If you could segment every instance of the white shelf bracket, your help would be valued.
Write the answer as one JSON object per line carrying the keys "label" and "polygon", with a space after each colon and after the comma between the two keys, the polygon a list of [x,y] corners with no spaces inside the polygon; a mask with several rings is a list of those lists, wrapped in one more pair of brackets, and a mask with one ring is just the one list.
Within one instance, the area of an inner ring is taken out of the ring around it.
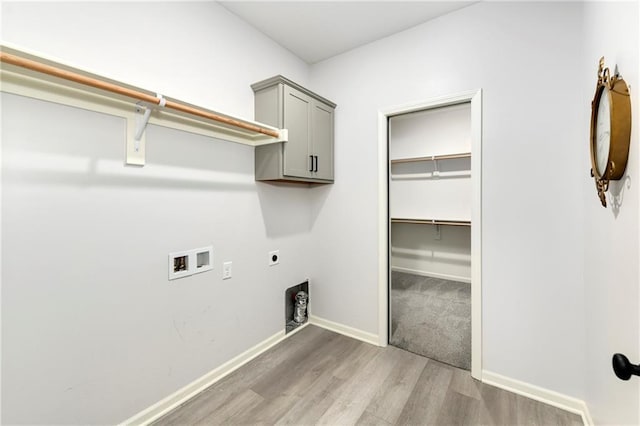
{"label": "white shelf bracket", "polygon": [[126,164],[131,165],[145,166],[145,152],[146,144],[145,131],[152,112],[155,107],[164,107],[166,103],[166,99],[161,95],[157,93],[156,97],[160,99],[158,105],[151,104],[144,102],[139,102],[135,105],[134,120],[128,119],[127,143],[126,152]]}
{"label": "white shelf bracket", "polygon": [[434,177],[438,177],[440,176],[440,172],[438,166],[438,159],[434,156],[432,156],[432,160],[434,164],[433,178]]}
{"label": "white shelf bracket", "polygon": [[[134,147],[137,152],[139,148],[139,142],[145,130],[149,120],[152,111],[152,107],[138,103],[136,106],[136,133],[134,137]],[[139,114],[143,111],[143,116]]]}

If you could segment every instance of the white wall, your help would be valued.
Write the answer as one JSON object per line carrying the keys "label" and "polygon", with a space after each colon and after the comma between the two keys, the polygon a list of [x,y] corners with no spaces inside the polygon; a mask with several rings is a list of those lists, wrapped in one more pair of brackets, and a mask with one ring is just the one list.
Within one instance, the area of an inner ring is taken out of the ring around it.
{"label": "white wall", "polygon": [[[124,122],[119,118],[4,94],[2,98],[2,391],[2,423],[79,424],[111,424],[122,421],[284,328],[284,289],[308,277],[311,222],[308,187],[278,186],[253,182],[253,148],[152,126],[147,131],[147,165],[143,169],[123,167]],[[92,71],[195,104],[250,118],[254,117],[251,83],[280,73],[305,85],[308,79],[307,65],[214,3],[2,3],[2,39]],[[214,271],[171,282],[167,280],[167,253],[213,244]],[[266,251],[280,248],[282,264],[268,269]],[[233,261],[233,279],[221,280],[222,261]]]}
{"label": "white wall", "polygon": [[471,151],[471,112],[470,102],[466,103],[430,109],[391,117],[389,121],[389,159],[394,159],[463,153]]}
{"label": "white wall", "polygon": [[304,86],[308,81],[308,66],[304,62],[219,5],[212,2],[118,2],[117,6],[109,2],[21,2],[2,1],[2,39],[54,57],[62,61],[102,75],[204,107],[253,120],[253,94],[250,84],[280,72]]}
{"label": "white wall", "polygon": [[466,226],[440,226],[439,234],[435,225],[392,223],[391,228],[391,264],[392,270],[465,282],[471,282],[471,228]]}
{"label": "white wall", "polygon": [[[627,382],[621,381],[614,376],[611,366],[611,356],[617,352],[626,354],[633,363],[640,363],[640,321],[639,228],[639,149],[640,119],[639,28],[639,8],[637,2],[587,2],[584,7],[584,57],[582,63],[581,81],[583,89],[581,127],[583,131],[581,157],[583,165],[582,180],[584,190],[585,234],[584,246],[585,260],[586,322],[587,337],[586,358],[586,401],[596,424],[640,424],[640,380],[633,378]],[[595,89],[598,61],[601,56],[605,56],[606,65],[613,70],[616,64],[625,80],[630,86],[632,110],[632,135],[629,160],[623,180],[612,183],[607,197],[608,207],[603,209],[596,194],[594,182],[587,173],[590,163],[588,146],[589,108]]]}
{"label": "white wall", "polygon": [[[389,204],[390,217],[395,218],[455,220],[470,220],[472,195],[470,158],[402,163],[390,163]],[[395,270],[442,278],[471,282],[471,236],[470,227],[391,223],[391,268]],[[466,103],[396,116],[389,118],[389,159],[393,159],[464,153],[471,151],[471,118],[470,103]]]}
{"label": "white wall", "polygon": [[[390,217],[397,218],[433,219],[452,220],[470,220],[472,192],[471,177],[471,162],[469,158],[423,162],[392,163],[389,187],[389,201]],[[389,121],[389,156],[391,160],[404,158],[463,153],[471,151],[471,124],[470,103],[462,104],[392,117]]]}
{"label": "white wall", "polygon": [[578,3],[482,2],[313,66],[311,80],[316,90],[339,104],[336,110],[336,184],[314,189],[314,234],[320,238],[313,245],[316,266],[312,276],[315,282],[314,315],[377,334],[378,256],[377,113],[381,109],[479,88],[483,88],[483,266],[483,369],[580,398],[584,395],[584,324],[582,183],[586,167],[580,154],[584,146],[582,123],[582,80],[573,77],[582,73],[580,50],[582,33],[582,5]]}

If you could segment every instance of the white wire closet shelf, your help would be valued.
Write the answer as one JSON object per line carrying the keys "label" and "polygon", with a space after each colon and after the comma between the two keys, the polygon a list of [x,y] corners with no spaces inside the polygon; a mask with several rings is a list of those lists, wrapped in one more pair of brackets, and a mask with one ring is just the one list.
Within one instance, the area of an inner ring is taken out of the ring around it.
{"label": "white wire closet shelf", "polygon": [[[471,173],[470,165],[466,161],[471,159],[471,152],[460,153],[392,159],[390,161],[391,168],[390,173],[390,178],[395,181],[406,180],[441,178],[469,178]],[[432,166],[426,166],[426,164],[432,164]]]}
{"label": "white wire closet shelf", "polygon": [[399,218],[393,217],[389,220],[393,223],[421,224],[424,225],[436,225],[459,226],[471,226],[471,221],[467,220],[460,220],[438,219],[409,218]]}
{"label": "white wire closet shelf", "polygon": [[406,163],[417,162],[431,161],[446,160],[466,158],[471,158],[471,152],[463,152],[465,153],[448,154],[428,156],[414,157],[401,158],[395,159],[391,159],[390,162],[392,164]]}
{"label": "white wire closet shelf", "polygon": [[145,144],[144,131],[148,123],[197,133],[232,142],[254,146],[287,141],[287,130],[225,114],[164,96],[153,92],[55,61],[3,43],[0,47],[0,91],[113,114],[127,119],[127,131],[126,164],[145,165]]}

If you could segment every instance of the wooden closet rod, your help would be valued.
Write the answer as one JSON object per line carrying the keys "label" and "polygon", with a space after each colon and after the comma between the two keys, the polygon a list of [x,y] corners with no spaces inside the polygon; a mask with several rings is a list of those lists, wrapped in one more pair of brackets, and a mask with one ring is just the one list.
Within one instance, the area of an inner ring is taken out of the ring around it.
{"label": "wooden closet rod", "polygon": [[[160,98],[115,84],[62,69],[18,56],[4,52],[0,52],[0,61],[17,66],[95,88],[136,99],[142,101],[159,105],[162,102]],[[275,130],[265,128],[248,123],[243,122],[207,111],[169,100],[166,100],[164,107],[215,121],[243,129],[263,134],[277,138],[279,137],[279,132]]]}

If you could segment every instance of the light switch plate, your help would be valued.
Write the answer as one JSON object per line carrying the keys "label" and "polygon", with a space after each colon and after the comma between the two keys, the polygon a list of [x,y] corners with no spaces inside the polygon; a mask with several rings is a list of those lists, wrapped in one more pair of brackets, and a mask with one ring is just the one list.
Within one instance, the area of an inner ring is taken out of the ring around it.
{"label": "light switch plate", "polygon": [[223,265],[223,279],[230,279],[232,276],[232,262],[230,261],[228,262],[224,262]]}

